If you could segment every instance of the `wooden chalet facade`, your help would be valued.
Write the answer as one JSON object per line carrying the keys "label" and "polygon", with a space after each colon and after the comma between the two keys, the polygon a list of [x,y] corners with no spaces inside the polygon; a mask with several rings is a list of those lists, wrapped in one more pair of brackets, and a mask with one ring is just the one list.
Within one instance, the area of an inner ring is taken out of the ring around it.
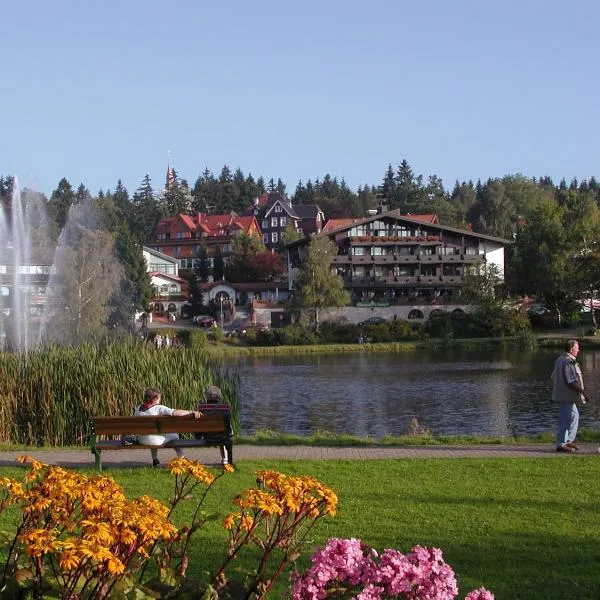
{"label": "wooden chalet facade", "polygon": [[290,201],[277,192],[263,194],[254,200],[253,205],[242,214],[256,217],[261,230],[263,241],[269,250],[283,250],[284,244],[282,236],[287,227],[292,226],[295,230],[304,235],[320,233],[325,222],[324,214],[317,205],[292,205]]}
{"label": "wooden chalet facade", "polygon": [[151,249],[177,259],[181,269],[192,269],[197,263],[197,258],[202,246],[206,248],[210,267],[212,267],[216,249],[219,248],[225,261],[229,253],[231,241],[234,237],[242,233],[250,235],[262,235],[255,216],[239,216],[230,214],[220,215],[208,215],[200,212],[194,215],[179,214],[174,217],[162,219],[158,224],[152,238],[145,245]]}
{"label": "wooden chalet facade", "polygon": [[[413,309],[412,318],[424,319],[437,307],[466,310],[461,295],[470,268],[483,262],[496,265],[503,276],[504,270],[504,251],[510,240],[475,233],[471,231],[440,225],[434,215],[401,215],[394,210],[361,219],[344,219],[326,225],[321,235],[327,235],[335,244],[337,251],[330,266],[343,280],[354,307],[405,307],[406,310],[392,312],[394,316],[406,318]],[[293,289],[294,269],[304,260],[309,240],[301,240],[287,245],[288,255],[289,285]]]}

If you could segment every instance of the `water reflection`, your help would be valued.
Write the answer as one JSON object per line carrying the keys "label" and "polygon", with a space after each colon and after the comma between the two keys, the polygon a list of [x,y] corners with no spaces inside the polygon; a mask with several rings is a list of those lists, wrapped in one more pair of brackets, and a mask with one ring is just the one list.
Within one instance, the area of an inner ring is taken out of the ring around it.
{"label": "water reflection", "polygon": [[[486,351],[477,350],[436,353],[385,354],[371,353],[247,358],[236,362],[240,369],[242,398],[241,405],[242,433],[249,434],[261,429],[304,435],[320,430],[374,437],[406,434],[413,417],[436,434],[527,435],[554,430],[558,412],[550,401],[551,389],[550,374],[558,351],[541,351],[531,354],[500,350]],[[592,397],[600,382],[600,352],[582,352],[579,357],[587,387]],[[593,403],[581,409],[581,426],[600,426],[600,403]]]}

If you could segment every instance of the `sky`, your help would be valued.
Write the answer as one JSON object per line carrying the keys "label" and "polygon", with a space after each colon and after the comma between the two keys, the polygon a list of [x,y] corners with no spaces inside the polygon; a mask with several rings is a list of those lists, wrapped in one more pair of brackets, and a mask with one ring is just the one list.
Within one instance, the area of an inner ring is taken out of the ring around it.
{"label": "sky", "polygon": [[406,159],[416,174],[439,176],[450,190],[456,181],[484,179],[519,173],[530,177],[551,176],[555,181],[599,177],[600,119],[599,34],[600,3],[594,0],[409,0],[266,0],[221,2],[137,0],[22,0],[3,3],[0,41],[3,75],[0,87],[0,175],[17,175],[20,185],[49,195],[63,176],[76,188],[81,182],[93,193],[114,188],[120,178],[132,195],[147,173],[156,191],[164,186],[168,161],[191,186],[206,167],[218,176],[224,165],[267,180],[281,178],[292,195],[298,182],[332,175],[357,190],[359,186],[380,184],[388,167]]}

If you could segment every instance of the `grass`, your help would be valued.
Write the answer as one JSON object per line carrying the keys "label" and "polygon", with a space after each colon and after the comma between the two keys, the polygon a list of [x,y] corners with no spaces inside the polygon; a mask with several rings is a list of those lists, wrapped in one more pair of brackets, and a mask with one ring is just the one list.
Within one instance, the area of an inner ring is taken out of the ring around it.
{"label": "grass", "polygon": [[[419,433],[412,435],[393,436],[389,435],[378,439],[347,434],[337,434],[326,431],[320,431],[308,436],[281,433],[270,430],[261,430],[251,435],[236,438],[235,444],[274,445],[288,446],[295,445],[321,446],[334,447],[397,446],[475,445],[487,444],[496,445],[525,444],[547,444],[555,442],[555,432],[543,432],[534,436],[500,437],[468,435],[460,436],[436,436],[430,433]],[[578,439],[583,442],[600,442],[600,431],[586,428],[581,428],[578,432]]]}
{"label": "grass", "polygon": [[[442,548],[447,561],[457,573],[462,598],[471,589],[484,585],[495,593],[497,600],[538,598],[548,600],[571,598],[590,600],[598,598],[597,574],[600,489],[597,483],[600,476],[600,463],[596,457],[583,456],[557,457],[541,459],[431,459],[352,461],[242,461],[236,473],[220,479],[206,507],[222,516],[232,508],[231,498],[255,483],[255,470],[270,468],[290,474],[311,474],[337,491],[340,501],[338,517],[322,521],[306,545],[300,561],[304,567],[312,550],[331,536],[360,538],[377,549],[395,548],[405,552],[417,544]],[[215,568],[225,548],[225,536],[219,521],[211,522],[197,536],[190,559],[190,576],[197,577]],[[131,496],[148,494],[167,500],[171,478],[167,470],[138,469],[109,470]],[[242,557],[238,566],[241,572],[253,569],[251,557]],[[282,598],[287,583],[283,578],[272,598]],[[193,508],[191,502],[179,519],[185,520]],[[8,529],[7,517],[2,516],[0,530]],[[19,471],[5,468],[3,474]]]}

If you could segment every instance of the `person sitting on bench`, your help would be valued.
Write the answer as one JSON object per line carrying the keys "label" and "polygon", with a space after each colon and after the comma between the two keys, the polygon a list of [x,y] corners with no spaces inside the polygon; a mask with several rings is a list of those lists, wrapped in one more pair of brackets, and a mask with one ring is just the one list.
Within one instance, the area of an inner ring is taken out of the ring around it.
{"label": "person sitting on bench", "polygon": [[[212,385],[207,388],[204,395],[204,403],[200,403],[197,408],[200,410],[204,404],[220,404],[222,401],[222,396],[220,388],[216,385]],[[228,461],[227,454],[225,446],[219,446],[219,449],[221,457],[221,465],[227,465]],[[208,440],[208,436],[202,436],[203,438]]]}
{"label": "person sitting on bench", "polygon": [[[183,416],[192,415],[196,418],[200,418],[203,414],[199,411],[193,411],[178,409],[174,409],[161,404],[162,393],[158,390],[153,388],[147,388],[144,393],[144,402],[135,408],[134,416]],[[160,446],[168,442],[179,438],[178,433],[168,433],[161,435],[138,435],[138,441],[140,444]],[[154,467],[161,466],[158,457],[158,448],[151,449],[152,463]],[[179,458],[184,456],[182,448],[173,448]]]}

